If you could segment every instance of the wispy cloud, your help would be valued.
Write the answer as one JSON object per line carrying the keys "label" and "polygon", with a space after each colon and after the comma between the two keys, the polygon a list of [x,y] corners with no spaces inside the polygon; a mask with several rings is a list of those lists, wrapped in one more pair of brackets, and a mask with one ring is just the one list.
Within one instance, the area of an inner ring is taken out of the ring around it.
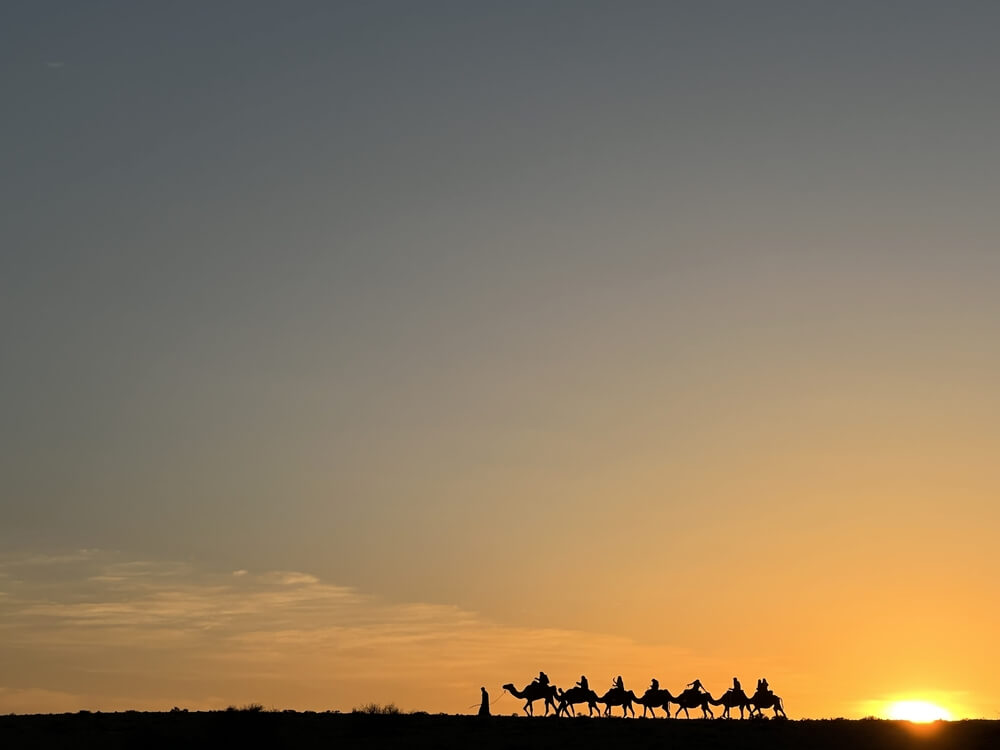
{"label": "wispy cloud", "polygon": [[313,584],[319,583],[319,579],[314,576],[304,573],[292,571],[275,571],[259,576],[258,580],[263,583],[283,585],[290,585]]}
{"label": "wispy cloud", "polygon": [[54,554],[32,554],[17,556],[6,556],[0,557],[0,570],[35,568],[57,565],[62,565],[94,560],[103,554],[101,550],[94,548],[85,548],[66,553]]}

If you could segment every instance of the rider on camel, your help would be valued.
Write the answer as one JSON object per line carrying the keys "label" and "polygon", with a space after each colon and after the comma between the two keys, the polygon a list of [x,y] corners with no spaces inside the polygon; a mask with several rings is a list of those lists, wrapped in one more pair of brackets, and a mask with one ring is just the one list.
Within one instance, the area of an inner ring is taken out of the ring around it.
{"label": "rider on camel", "polygon": [[697,679],[688,685],[688,690],[684,691],[687,693],[691,693],[695,695],[700,695],[703,691],[706,692],[704,688],[699,679]]}
{"label": "rider on camel", "polygon": [[658,679],[654,678],[651,680],[651,684],[649,690],[655,691],[659,691],[659,684]]}
{"label": "rider on camel", "polygon": [[738,695],[742,693],[742,688],[740,683],[737,677],[733,677],[733,686],[730,691],[735,695]]}
{"label": "rider on camel", "polygon": [[533,684],[537,684],[543,686],[549,686],[549,679],[547,675],[542,671],[540,671],[538,676],[533,682]]}
{"label": "rider on camel", "polygon": [[616,689],[624,691],[623,678],[619,675],[613,682],[612,689]]}
{"label": "rider on camel", "polygon": [[586,676],[581,674],[580,682],[576,683],[576,687],[578,687],[586,691],[590,690],[589,689],[589,684]]}

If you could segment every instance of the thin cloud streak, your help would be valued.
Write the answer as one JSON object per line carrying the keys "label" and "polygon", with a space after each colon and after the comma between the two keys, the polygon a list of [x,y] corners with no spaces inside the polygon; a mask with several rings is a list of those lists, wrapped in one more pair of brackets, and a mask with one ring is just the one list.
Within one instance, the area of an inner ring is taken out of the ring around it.
{"label": "thin cloud streak", "polygon": [[102,554],[101,550],[84,548],[73,552],[57,554],[33,554],[16,557],[10,557],[0,558],[0,572],[11,570],[77,563],[98,558]]}

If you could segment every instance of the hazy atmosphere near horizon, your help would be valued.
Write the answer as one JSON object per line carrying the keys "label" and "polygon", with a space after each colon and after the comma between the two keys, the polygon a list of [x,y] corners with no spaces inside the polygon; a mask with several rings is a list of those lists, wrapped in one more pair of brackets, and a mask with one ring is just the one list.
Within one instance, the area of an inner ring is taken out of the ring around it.
{"label": "hazy atmosphere near horizon", "polygon": [[433,712],[466,713],[486,685],[500,714],[521,710],[499,685],[527,683],[541,670],[567,689],[585,673],[600,692],[619,674],[639,694],[653,677],[675,692],[697,677],[716,696],[738,676],[747,688],[765,676],[792,718],[886,716],[897,701],[927,701],[953,717],[998,717],[1000,530],[1000,4],[982,2],[4,2],[0,8],[0,200],[0,713],[224,707],[252,702],[281,708],[346,710],[373,701]]}

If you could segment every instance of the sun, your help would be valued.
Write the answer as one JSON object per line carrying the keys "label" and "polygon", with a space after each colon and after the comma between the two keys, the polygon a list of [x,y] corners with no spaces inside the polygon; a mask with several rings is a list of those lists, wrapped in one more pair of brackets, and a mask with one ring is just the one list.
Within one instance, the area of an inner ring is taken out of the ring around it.
{"label": "sun", "polygon": [[903,700],[892,703],[888,709],[888,715],[890,719],[903,720],[920,723],[942,720],[950,721],[953,717],[948,710],[929,702],[920,700]]}

